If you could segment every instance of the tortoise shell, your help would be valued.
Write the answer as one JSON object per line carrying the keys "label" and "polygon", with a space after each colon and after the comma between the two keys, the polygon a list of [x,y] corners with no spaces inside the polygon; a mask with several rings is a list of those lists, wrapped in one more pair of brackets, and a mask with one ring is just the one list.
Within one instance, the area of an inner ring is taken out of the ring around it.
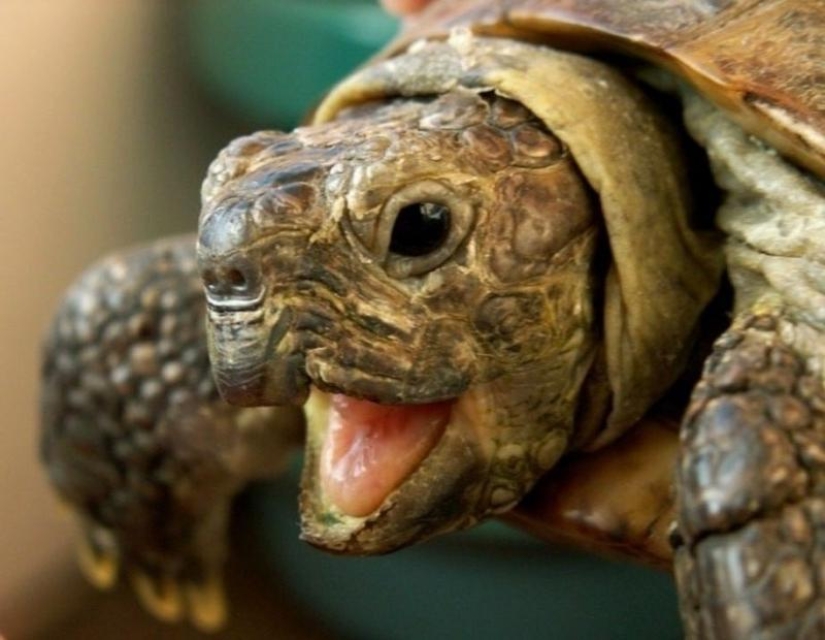
{"label": "tortoise shell", "polygon": [[561,48],[596,53],[619,53],[645,59],[682,77],[747,130],[819,176],[825,175],[825,92],[821,91],[825,78],[822,53],[825,48],[825,2],[818,0],[637,0],[629,3],[615,0],[501,0],[481,3],[476,0],[438,0],[408,23],[402,34],[387,49],[383,55],[395,54],[417,39],[443,37],[456,27],[465,27],[478,34],[544,42]]}

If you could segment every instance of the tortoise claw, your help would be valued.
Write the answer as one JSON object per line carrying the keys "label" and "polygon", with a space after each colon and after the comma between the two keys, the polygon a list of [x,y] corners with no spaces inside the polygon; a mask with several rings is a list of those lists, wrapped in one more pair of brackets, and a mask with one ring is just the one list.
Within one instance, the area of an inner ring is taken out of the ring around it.
{"label": "tortoise claw", "polygon": [[209,571],[206,578],[200,581],[180,579],[168,574],[155,574],[147,570],[135,568],[129,572],[130,583],[142,606],[152,615],[164,622],[179,622],[187,618],[198,630],[205,632],[214,632],[219,630],[227,623],[227,607],[223,584],[218,570]]}
{"label": "tortoise claw", "polygon": [[109,590],[114,587],[118,578],[120,563],[117,546],[112,533],[104,528],[84,522],[81,525],[82,532],[77,545],[76,553],[79,566],[85,577],[96,587],[102,590]]}
{"label": "tortoise claw", "polygon": [[185,609],[184,604],[183,592],[178,582],[169,576],[154,576],[149,573],[139,569],[133,569],[129,576],[131,584],[139,600],[145,609],[159,619],[165,622],[177,622],[183,619]]}
{"label": "tortoise claw", "polygon": [[[76,509],[63,502],[79,522],[81,531],[76,548],[77,561],[83,575],[96,588],[109,591],[116,586],[121,570],[121,564],[125,564],[123,570],[143,608],[158,619],[165,622],[179,622],[187,618],[198,630],[209,633],[218,631],[227,623],[227,605],[220,566],[211,566],[209,558],[199,557],[182,558],[184,569],[172,570],[173,564],[144,564],[150,561],[148,557],[127,560],[131,554],[122,550],[114,532],[76,514]],[[181,578],[181,574],[202,576],[196,579]]]}
{"label": "tortoise claw", "polygon": [[185,590],[189,619],[194,626],[203,632],[214,632],[223,627],[227,618],[227,608],[223,585],[220,575],[216,572],[210,572],[202,582],[192,582],[185,585]]}

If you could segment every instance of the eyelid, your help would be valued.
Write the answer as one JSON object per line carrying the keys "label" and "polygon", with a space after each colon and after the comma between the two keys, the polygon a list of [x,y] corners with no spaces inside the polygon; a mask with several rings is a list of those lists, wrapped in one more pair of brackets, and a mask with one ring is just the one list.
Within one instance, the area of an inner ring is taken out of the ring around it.
{"label": "eyelid", "polygon": [[[451,188],[435,180],[424,180],[401,188],[388,199],[382,209],[376,235],[376,255],[382,262],[384,268],[389,275],[399,279],[423,274],[443,264],[455,251],[464,239],[471,228],[475,215],[474,207],[467,199],[458,194]],[[450,210],[450,223],[446,239],[440,247],[427,255],[411,257],[391,253],[389,249],[393,230],[399,213],[404,207],[420,202],[426,202],[443,205]]]}

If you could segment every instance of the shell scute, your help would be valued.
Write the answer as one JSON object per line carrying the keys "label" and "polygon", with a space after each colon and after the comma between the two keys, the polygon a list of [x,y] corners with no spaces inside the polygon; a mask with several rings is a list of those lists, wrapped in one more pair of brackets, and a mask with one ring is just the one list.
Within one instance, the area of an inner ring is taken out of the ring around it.
{"label": "shell scute", "polygon": [[821,177],[825,175],[825,68],[825,1],[790,0],[634,0],[620,3],[613,0],[506,0],[482,3],[465,0],[435,3],[407,28],[405,32],[387,51],[393,54],[419,38],[445,37],[452,28],[463,27],[480,34],[541,42],[563,49],[637,57],[663,67],[686,80],[751,133],[764,139],[787,157]]}

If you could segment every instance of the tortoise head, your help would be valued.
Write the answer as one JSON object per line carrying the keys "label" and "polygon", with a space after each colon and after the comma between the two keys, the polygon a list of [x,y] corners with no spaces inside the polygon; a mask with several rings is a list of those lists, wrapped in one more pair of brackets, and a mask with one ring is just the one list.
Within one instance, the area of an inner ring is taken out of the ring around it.
{"label": "tortoise head", "polygon": [[204,187],[205,204],[200,227],[199,256],[207,296],[213,371],[223,395],[233,403],[253,405],[308,402],[310,427],[304,501],[305,535],[327,547],[378,552],[512,505],[564,450],[583,382],[595,351],[593,259],[599,233],[593,198],[565,146],[522,106],[493,94],[460,89],[432,99],[387,101],[353,109],[333,122],[289,134],[262,133],[234,142],[217,160]]}
{"label": "tortoise head", "polygon": [[359,553],[384,552],[443,531],[458,528],[514,505],[567,448],[604,443],[636,420],[678,375],[697,316],[718,285],[716,247],[689,227],[682,166],[668,133],[640,92],[602,64],[528,45],[459,38],[458,42],[428,44],[360,72],[334,90],[318,111],[317,124],[288,134],[261,133],[235,142],[216,160],[205,183],[198,254],[207,295],[211,360],[218,385],[227,400],[240,404],[305,403],[309,426],[302,496],[303,536],[331,550]]}

